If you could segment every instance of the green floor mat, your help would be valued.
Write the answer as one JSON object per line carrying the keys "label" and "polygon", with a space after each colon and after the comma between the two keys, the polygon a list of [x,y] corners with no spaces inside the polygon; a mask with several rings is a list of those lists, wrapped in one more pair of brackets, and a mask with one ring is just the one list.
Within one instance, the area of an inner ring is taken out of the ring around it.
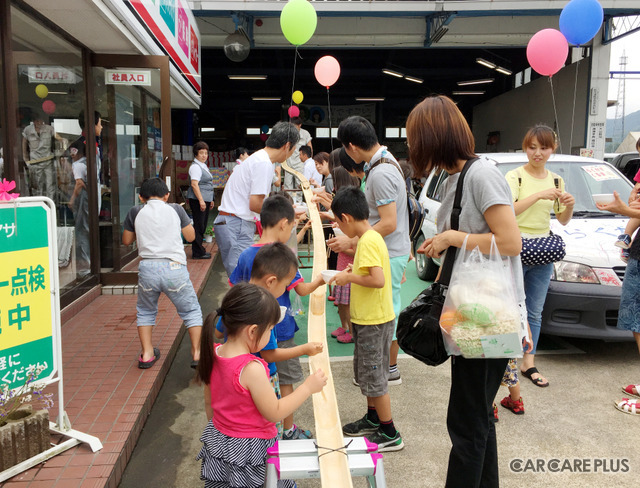
{"label": "green floor mat", "polygon": [[[344,344],[338,343],[336,339],[330,336],[330,333],[341,325],[337,307],[331,301],[326,300],[326,329],[327,341],[329,345],[329,354],[331,358],[342,357],[353,357],[353,344]],[[406,275],[407,280],[402,286],[402,305],[404,309],[428,284],[418,278],[413,260],[407,264]],[[305,297],[299,297],[301,305],[302,312],[295,317],[300,329],[296,334],[296,343],[301,344],[308,340],[307,327],[309,296]],[[305,268],[300,270],[301,273],[306,282],[311,281],[312,268]],[[292,304],[295,310],[296,294],[292,290],[291,295]],[[306,266],[306,259],[304,263]]]}

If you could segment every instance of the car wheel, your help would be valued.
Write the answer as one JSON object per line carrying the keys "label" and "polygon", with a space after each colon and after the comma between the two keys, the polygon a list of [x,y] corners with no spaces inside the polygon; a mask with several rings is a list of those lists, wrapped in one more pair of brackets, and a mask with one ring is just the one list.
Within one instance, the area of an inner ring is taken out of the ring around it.
{"label": "car wheel", "polygon": [[425,239],[424,235],[421,233],[414,242],[413,248],[415,259],[417,275],[421,279],[425,281],[432,281],[436,278],[439,268],[433,261],[433,260],[423,254],[419,254],[415,251],[424,243]]}

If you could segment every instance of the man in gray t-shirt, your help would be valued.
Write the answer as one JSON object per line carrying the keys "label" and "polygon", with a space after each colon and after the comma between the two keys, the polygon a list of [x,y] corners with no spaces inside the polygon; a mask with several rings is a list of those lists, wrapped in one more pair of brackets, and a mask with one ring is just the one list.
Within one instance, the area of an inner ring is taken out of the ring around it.
{"label": "man in gray t-shirt", "polygon": [[[396,160],[386,147],[379,144],[374,127],[369,121],[359,116],[353,116],[344,120],[340,125],[338,131],[338,138],[344,146],[340,158],[342,166],[353,175],[362,178],[370,213],[369,222],[383,237],[389,253],[392,279],[393,310],[397,319],[401,309],[401,282],[410,254],[411,243],[409,237],[409,231],[406,186],[402,172]],[[393,340],[390,352],[389,384],[400,384],[402,380],[397,369],[397,357],[399,349],[394,331]],[[336,252],[344,251],[344,246],[355,246],[355,243],[347,243],[348,238],[341,237],[328,240],[328,245]]]}

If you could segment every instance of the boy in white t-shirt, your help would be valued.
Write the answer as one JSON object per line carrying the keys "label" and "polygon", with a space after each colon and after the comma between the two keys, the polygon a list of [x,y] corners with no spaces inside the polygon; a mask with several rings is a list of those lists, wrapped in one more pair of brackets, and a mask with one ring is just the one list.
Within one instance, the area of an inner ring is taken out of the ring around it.
{"label": "boy in white t-shirt", "polygon": [[138,363],[139,369],[148,369],[158,360],[161,351],[152,344],[152,330],[156,320],[159,296],[162,292],[172,301],[186,326],[191,340],[192,368],[196,368],[199,357],[199,344],[203,321],[201,309],[187,269],[187,262],[181,235],[189,242],[195,240],[195,231],[184,209],[179,205],[166,203],[170,192],[165,183],[159,178],[151,178],[144,181],[140,190],[140,199],[145,205],[132,207],[125,220],[122,241],[124,245],[131,245],[136,239],[138,244],[138,253],[141,258],[138,276],[137,329],[142,348]]}

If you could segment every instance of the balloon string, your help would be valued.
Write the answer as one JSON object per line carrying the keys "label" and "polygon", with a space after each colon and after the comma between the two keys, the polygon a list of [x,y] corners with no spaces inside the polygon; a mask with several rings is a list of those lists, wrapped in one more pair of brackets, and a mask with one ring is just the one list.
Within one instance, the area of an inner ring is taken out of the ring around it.
{"label": "balloon string", "polygon": [[329,87],[327,87],[327,97],[328,109],[329,129],[329,134],[331,149],[332,152],[334,148],[333,146],[332,125],[331,113],[330,94]]}
{"label": "balloon string", "polygon": [[577,85],[578,77],[579,61],[575,63],[576,65],[575,81],[574,86],[573,98],[572,117],[571,121],[570,144],[569,151],[571,154],[572,148],[572,143],[574,124],[575,117],[576,99]]}
{"label": "balloon string", "polygon": [[562,153],[561,138],[560,139],[559,123],[556,106],[555,96],[554,91],[552,79],[552,76],[550,76],[549,79],[551,90],[553,105],[555,119],[557,136],[558,142],[559,152]]}
{"label": "balloon string", "polygon": [[298,50],[298,46],[295,47],[294,58],[293,75],[291,91],[290,102],[290,109],[293,105],[293,93],[295,89],[295,80],[296,72],[297,60],[299,55]]}

